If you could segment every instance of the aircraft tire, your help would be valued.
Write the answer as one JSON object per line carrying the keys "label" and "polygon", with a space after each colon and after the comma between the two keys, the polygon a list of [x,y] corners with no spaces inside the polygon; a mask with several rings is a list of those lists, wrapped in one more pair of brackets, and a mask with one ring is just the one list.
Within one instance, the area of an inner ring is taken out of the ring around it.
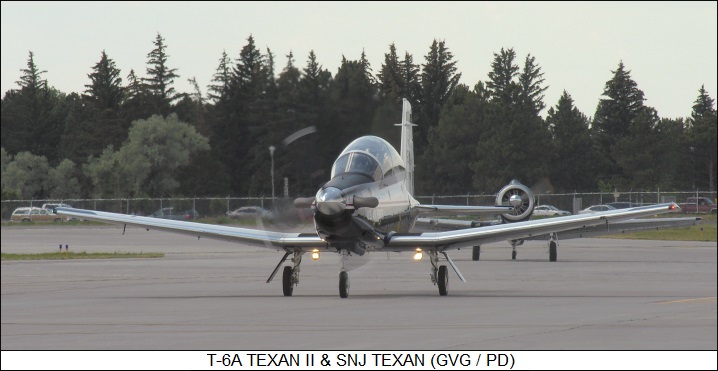
{"label": "aircraft tire", "polygon": [[557,260],[557,243],[553,241],[552,240],[549,244],[549,260],[552,262],[556,262]]}
{"label": "aircraft tire", "polygon": [[283,286],[283,290],[284,296],[292,296],[293,292],[293,282],[292,284],[293,268],[290,266],[285,266],[283,272],[283,278],[282,282]]}
{"label": "aircraft tire", "polygon": [[339,289],[340,297],[343,298],[348,298],[349,281],[348,273],[345,271],[341,271],[339,277]]}
{"label": "aircraft tire", "polygon": [[517,252],[516,251],[512,251],[512,260],[516,260],[517,256]]}
{"label": "aircraft tire", "polygon": [[439,292],[440,296],[447,296],[448,294],[448,287],[449,283],[448,278],[448,271],[446,266],[442,264],[439,268],[438,273],[438,282]]}
{"label": "aircraft tire", "polygon": [[472,249],[472,260],[475,261],[479,261],[480,259],[480,255],[481,249],[480,251],[480,246],[474,246]]}

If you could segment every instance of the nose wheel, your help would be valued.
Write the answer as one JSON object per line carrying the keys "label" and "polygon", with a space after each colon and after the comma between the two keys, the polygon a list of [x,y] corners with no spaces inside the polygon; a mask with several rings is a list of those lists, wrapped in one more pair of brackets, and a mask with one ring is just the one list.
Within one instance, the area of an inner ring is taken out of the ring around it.
{"label": "nose wheel", "polygon": [[346,267],[346,263],[349,255],[349,251],[343,248],[340,252],[341,256],[340,263],[339,286],[339,290],[340,298],[348,298],[348,292],[350,284],[349,283],[349,278],[348,273]]}

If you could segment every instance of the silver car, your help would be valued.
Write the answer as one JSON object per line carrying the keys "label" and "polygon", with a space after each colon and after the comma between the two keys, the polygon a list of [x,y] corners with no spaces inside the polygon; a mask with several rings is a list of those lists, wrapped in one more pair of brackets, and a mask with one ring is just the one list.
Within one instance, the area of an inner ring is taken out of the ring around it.
{"label": "silver car", "polygon": [[616,208],[612,206],[608,205],[594,205],[580,211],[579,210],[579,214],[592,213],[596,212],[600,212],[612,210],[616,210]]}
{"label": "silver car", "polygon": [[570,211],[561,210],[553,206],[549,205],[541,205],[535,207],[533,211],[533,215],[540,216],[560,216],[571,215]]}

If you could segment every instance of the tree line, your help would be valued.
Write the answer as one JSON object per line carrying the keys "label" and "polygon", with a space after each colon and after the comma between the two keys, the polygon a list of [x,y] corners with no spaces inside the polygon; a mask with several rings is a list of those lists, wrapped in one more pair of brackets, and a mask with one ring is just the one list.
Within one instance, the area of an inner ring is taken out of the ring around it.
{"label": "tree line", "polygon": [[[401,98],[407,98],[412,103],[416,154],[416,194],[493,193],[513,178],[531,186],[541,184],[555,192],[670,189],[716,190],[716,104],[701,85],[693,106],[685,109],[690,115],[680,118],[660,118],[655,109],[644,104],[644,95],[621,60],[608,79],[592,118],[577,109],[569,92],[565,91],[543,118],[540,114],[547,106],[543,95],[548,86],[538,61],[529,53],[521,61],[512,47],[495,52],[487,78],[472,87],[459,83],[461,74],[445,41],[433,40],[421,64],[409,51],[401,56],[392,43],[376,73],[363,52],[357,60],[343,59],[335,75],[324,68],[312,50],[301,68],[290,51],[280,68],[271,49],[259,50],[251,34],[235,59],[223,50],[205,94],[191,76],[192,92],[178,92],[172,87],[180,72],[171,66],[166,40],[158,33],[147,58],[144,77],[131,70],[125,76],[105,50],[90,70],[84,92],[65,93],[53,88],[45,78],[31,51],[16,88],[7,91],[2,99],[2,199],[64,199],[94,197],[260,196],[272,194],[270,162],[274,161],[275,187],[281,190],[287,177],[290,196],[310,196],[328,178],[330,166],[343,147],[360,135],[378,135],[399,148],[399,131],[395,126],[401,115]],[[303,129],[307,136],[291,136]]]}

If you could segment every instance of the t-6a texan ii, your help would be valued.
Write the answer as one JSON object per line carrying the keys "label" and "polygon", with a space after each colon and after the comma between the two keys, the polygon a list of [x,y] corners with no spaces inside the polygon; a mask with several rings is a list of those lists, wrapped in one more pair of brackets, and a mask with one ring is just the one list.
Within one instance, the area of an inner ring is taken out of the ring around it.
{"label": "t-6a texan ii", "polygon": [[[346,260],[352,255],[361,255],[372,252],[412,252],[418,257],[425,253],[429,256],[431,281],[438,287],[439,295],[447,295],[449,276],[447,265],[440,264],[445,260],[463,282],[463,277],[448,254],[453,250],[501,241],[510,241],[514,247],[524,239],[547,236],[551,260],[556,261],[557,233],[614,225],[631,219],[676,211],[678,207],[672,203],[529,221],[534,205],[534,198],[529,188],[515,181],[502,188],[497,194],[495,206],[423,205],[413,198],[414,162],[410,103],[404,98],[401,127],[401,153],[397,152],[386,140],[373,136],[364,136],[353,141],[340,153],[331,170],[331,179],[320,188],[314,197],[295,199],[294,205],[313,210],[315,233],[291,233],[162,219],[98,211],[59,207],[56,214],[127,226],[127,225],[238,242],[245,244],[261,246],[285,252],[267,281],[269,283],[290,256],[293,263],[283,268],[282,288],[285,296],[292,296],[294,287],[299,281],[299,269],[303,254],[310,252],[316,259],[320,252],[334,252],[340,254],[339,293],[341,298],[347,298],[350,285]],[[501,215],[500,222],[482,226],[438,232],[410,233],[419,216],[432,213],[440,215],[460,214],[469,215],[488,214]],[[695,219],[684,218],[682,223]]]}

